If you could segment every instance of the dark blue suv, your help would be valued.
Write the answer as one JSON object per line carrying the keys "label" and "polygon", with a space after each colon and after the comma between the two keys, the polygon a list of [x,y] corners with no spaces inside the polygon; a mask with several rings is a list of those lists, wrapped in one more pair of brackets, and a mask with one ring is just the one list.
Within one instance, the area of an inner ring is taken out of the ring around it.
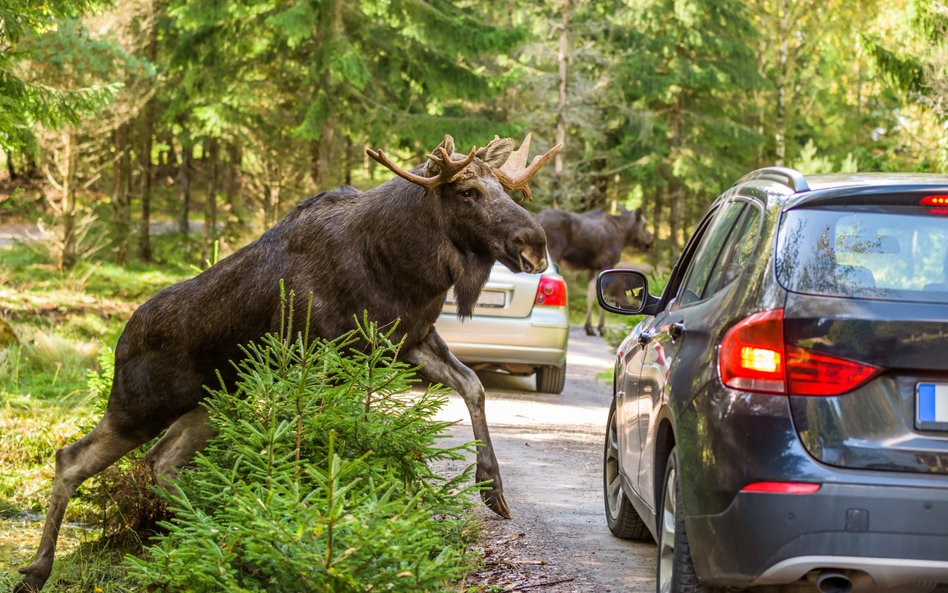
{"label": "dark blue suv", "polygon": [[682,254],[661,297],[649,294],[645,276],[632,270],[610,270],[599,276],[600,305],[612,312],[647,315],[619,346],[604,452],[604,498],[608,526],[617,537],[658,541],[658,592],[699,592],[724,587],[759,587],[844,593],[851,591],[931,591],[948,581],[948,176],[896,174],[803,175],[789,168],[767,168],[748,174],[714,201]]}

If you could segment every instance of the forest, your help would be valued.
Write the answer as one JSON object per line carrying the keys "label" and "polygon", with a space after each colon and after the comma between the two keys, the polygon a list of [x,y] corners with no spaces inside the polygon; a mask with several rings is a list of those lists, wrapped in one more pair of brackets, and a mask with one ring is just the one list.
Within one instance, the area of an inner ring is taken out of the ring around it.
{"label": "forest", "polygon": [[[114,348],[131,313],[160,289],[196,274],[251,241],[307,197],[345,184],[364,190],[391,179],[391,172],[367,156],[366,149],[382,149],[406,170],[421,163],[447,133],[462,152],[500,137],[533,136],[533,154],[564,146],[532,181],[528,211],[640,208],[657,240],[651,252],[625,254],[649,269],[658,289],[709,203],[744,174],[760,166],[787,165],[808,174],[863,171],[948,172],[948,11],[942,0],[493,0],[0,0],[0,565],[0,589],[12,588],[37,548],[54,472],[54,453],[89,432],[103,413],[112,381]],[[335,591],[498,591],[464,581],[478,562],[470,497],[477,494],[469,468],[458,476],[440,477],[427,464],[463,460],[475,444],[443,449],[436,445],[451,422],[431,420],[448,399],[442,387],[429,386],[411,402],[403,395],[417,382],[389,335],[366,319],[356,332],[329,341],[307,341],[287,330],[246,346],[238,391],[209,387],[207,400],[218,437],[172,490],[157,491],[140,447],[79,489],[65,516],[54,573],[45,592],[280,590]],[[585,312],[582,280],[567,275],[574,323]],[[347,346],[361,339],[376,348],[353,356]]]}
{"label": "forest", "polygon": [[[114,261],[206,261],[218,245],[225,254],[255,236],[303,198],[346,183],[366,189],[389,177],[364,155],[367,147],[382,148],[407,165],[414,166],[449,132],[463,147],[532,131],[540,149],[562,142],[566,147],[538,178],[532,210],[641,207],[660,238],[653,263],[677,253],[707,203],[749,169],[775,164],[795,167],[806,173],[849,171],[944,171],[948,163],[946,10],[937,0],[811,2],[807,0],[603,0],[548,2],[470,2],[466,0],[252,0],[50,0],[5,0],[0,7],[4,51],[0,57],[0,145],[6,162],[0,221],[40,219],[47,234],[46,255],[61,271],[90,256]],[[166,250],[155,246],[154,234],[177,229],[181,240]]]}

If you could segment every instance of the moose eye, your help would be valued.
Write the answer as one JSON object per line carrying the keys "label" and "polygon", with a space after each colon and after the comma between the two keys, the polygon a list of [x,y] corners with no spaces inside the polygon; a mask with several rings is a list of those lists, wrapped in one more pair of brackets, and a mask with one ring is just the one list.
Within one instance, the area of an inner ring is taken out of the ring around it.
{"label": "moose eye", "polygon": [[463,199],[476,199],[478,194],[476,190],[472,188],[463,190],[460,194]]}

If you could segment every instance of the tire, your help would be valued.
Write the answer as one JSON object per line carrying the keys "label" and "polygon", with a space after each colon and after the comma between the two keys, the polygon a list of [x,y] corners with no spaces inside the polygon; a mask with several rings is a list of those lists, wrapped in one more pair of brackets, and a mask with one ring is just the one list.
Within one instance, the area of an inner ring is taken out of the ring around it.
{"label": "tire", "polygon": [[609,413],[605,438],[603,458],[603,493],[606,521],[608,527],[615,537],[643,542],[652,540],[651,533],[623,491],[619,474],[619,465],[615,401],[613,400]]}
{"label": "tire", "polygon": [[539,367],[536,371],[536,388],[538,392],[556,394],[560,394],[564,389],[566,377],[566,365],[561,367],[551,366]]}
{"label": "tire", "polygon": [[677,448],[672,448],[667,462],[657,516],[658,554],[656,577],[657,593],[711,593],[711,589],[703,586],[700,582],[695,571],[685,526],[684,515],[678,503],[681,491],[680,481],[677,469]]}

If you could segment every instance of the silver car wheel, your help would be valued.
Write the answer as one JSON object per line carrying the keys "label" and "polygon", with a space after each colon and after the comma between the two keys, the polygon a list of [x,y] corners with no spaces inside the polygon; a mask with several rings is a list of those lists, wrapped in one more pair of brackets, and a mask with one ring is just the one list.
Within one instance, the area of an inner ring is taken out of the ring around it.
{"label": "silver car wheel", "polygon": [[605,476],[607,492],[607,500],[611,517],[617,517],[620,511],[620,507],[624,494],[619,476],[618,444],[615,414],[610,415],[610,423],[607,431],[608,437],[608,447],[606,455],[605,472]]}
{"label": "silver car wheel", "polygon": [[660,541],[661,545],[659,563],[660,593],[671,593],[671,587],[675,557],[676,490],[675,486],[676,472],[673,467],[669,473],[665,482],[663,498]]}

